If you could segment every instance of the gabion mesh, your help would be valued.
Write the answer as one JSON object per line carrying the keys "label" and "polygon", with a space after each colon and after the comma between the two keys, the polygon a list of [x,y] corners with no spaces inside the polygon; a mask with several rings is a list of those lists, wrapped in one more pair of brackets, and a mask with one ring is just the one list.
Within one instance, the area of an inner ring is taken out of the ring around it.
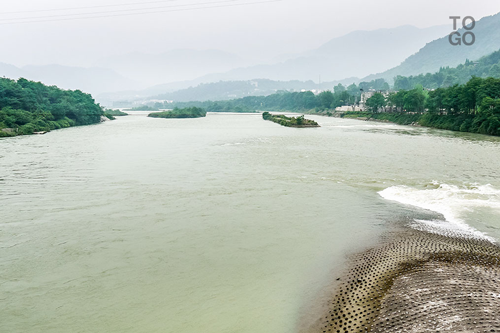
{"label": "gabion mesh", "polygon": [[352,258],[352,266],[340,280],[340,284],[334,297],[328,306],[328,312],[323,318],[316,331],[325,333],[362,332],[500,332],[500,248],[497,244],[478,238],[467,238],[454,235],[444,235],[414,230],[409,230],[385,236],[380,245],[357,255]]}

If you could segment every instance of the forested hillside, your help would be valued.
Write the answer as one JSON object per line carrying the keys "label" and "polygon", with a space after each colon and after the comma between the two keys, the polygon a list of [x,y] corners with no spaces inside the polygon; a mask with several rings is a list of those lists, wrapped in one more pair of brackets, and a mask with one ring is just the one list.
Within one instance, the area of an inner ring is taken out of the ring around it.
{"label": "forested hillside", "polygon": [[442,87],[448,87],[457,84],[465,84],[473,77],[480,77],[484,78],[489,77],[500,78],[500,51],[496,51],[491,54],[483,57],[476,62],[468,60],[464,63],[452,68],[448,67],[442,67],[438,72],[433,74],[429,73],[422,75],[405,77],[403,76],[396,76],[394,84],[394,89],[399,90],[403,89],[406,90],[415,88],[417,85],[421,85],[425,88],[430,89],[434,89]]}
{"label": "forested hillside", "polygon": [[94,100],[91,95],[79,91],[63,90],[53,86],[47,86],[39,82],[35,82],[24,79],[15,80],[0,78],[0,136],[8,136],[28,134],[39,131],[48,131],[66,127],[99,123],[103,114],[103,110]]}

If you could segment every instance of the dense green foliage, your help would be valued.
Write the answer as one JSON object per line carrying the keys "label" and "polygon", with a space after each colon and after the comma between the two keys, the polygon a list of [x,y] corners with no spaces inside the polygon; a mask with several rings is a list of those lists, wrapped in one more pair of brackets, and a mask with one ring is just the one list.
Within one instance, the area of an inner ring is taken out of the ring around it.
{"label": "dense green foliage", "polygon": [[189,107],[191,108],[178,109],[180,108],[175,108],[171,111],[158,112],[152,113],[149,114],[148,117],[161,118],[196,118],[205,117],[206,115],[206,111],[200,108],[194,107]]}
{"label": "dense green foliage", "polygon": [[480,77],[485,78],[489,77],[500,78],[500,51],[495,52],[482,58],[475,62],[467,60],[465,63],[453,68],[447,67],[442,67],[438,72],[433,74],[429,73],[406,77],[402,76],[398,76],[395,78],[394,87],[395,90],[407,90],[412,89],[419,85],[429,89],[434,89],[442,87],[449,87],[455,84],[465,84],[473,77]]}
{"label": "dense green foliage", "polygon": [[45,131],[78,125],[86,125],[100,122],[103,111],[90,95],[77,90],[73,91],[60,89],[54,86],[47,86],[39,82],[29,81],[25,79],[13,80],[0,78],[0,136],[8,136],[30,134],[39,131]]}
{"label": "dense green foliage", "polygon": [[366,106],[373,112],[378,112],[379,109],[385,106],[385,97],[380,93],[378,92],[376,93],[366,101]]}
{"label": "dense green foliage", "polygon": [[318,123],[312,120],[306,119],[305,120],[304,115],[297,117],[288,117],[284,115],[273,115],[268,112],[264,112],[262,115],[263,119],[271,121],[287,127],[319,127]]}
{"label": "dense green foliage", "polygon": [[[392,113],[370,113],[368,117],[392,121],[401,124],[415,123],[424,126],[457,131],[496,135],[500,135],[500,79],[490,78],[485,79],[476,77],[463,85],[456,85],[446,88],[440,88],[430,91],[426,91],[419,87],[408,91],[402,90],[387,97],[386,102]],[[365,113],[350,113],[343,116],[352,117],[367,117]]]}

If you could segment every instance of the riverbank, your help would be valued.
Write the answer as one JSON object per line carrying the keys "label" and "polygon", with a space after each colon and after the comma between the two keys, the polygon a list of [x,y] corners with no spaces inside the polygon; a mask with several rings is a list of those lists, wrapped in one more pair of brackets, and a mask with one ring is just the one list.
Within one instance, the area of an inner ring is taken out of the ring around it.
{"label": "riverbank", "polygon": [[350,112],[345,112],[339,117],[373,121],[389,122],[401,125],[407,125],[420,126],[439,129],[482,134],[500,136],[500,123],[484,115],[470,115],[466,114],[452,115],[442,115],[426,113],[394,113]]}
{"label": "riverbank", "polygon": [[461,236],[452,232],[446,234],[408,229],[386,234],[380,245],[352,257],[351,265],[345,274],[338,278],[341,283],[321,319],[304,332],[481,332],[500,332],[500,283],[500,246],[485,239]]}

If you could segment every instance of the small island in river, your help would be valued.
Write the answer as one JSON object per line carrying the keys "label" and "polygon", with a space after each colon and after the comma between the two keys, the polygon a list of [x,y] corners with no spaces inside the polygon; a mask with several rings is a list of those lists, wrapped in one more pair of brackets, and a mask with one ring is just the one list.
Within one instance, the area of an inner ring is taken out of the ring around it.
{"label": "small island in river", "polygon": [[169,111],[150,113],[147,117],[164,118],[195,118],[206,117],[206,111],[200,108],[194,107],[190,107],[181,109],[177,108],[172,109],[174,110]]}
{"label": "small island in river", "polygon": [[290,127],[296,127],[300,128],[309,127],[320,127],[318,123],[312,120],[306,119],[305,120],[304,115],[297,117],[288,117],[284,115],[274,115],[268,112],[264,112],[262,116],[264,120],[269,120],[279,124],[283,126]]}

